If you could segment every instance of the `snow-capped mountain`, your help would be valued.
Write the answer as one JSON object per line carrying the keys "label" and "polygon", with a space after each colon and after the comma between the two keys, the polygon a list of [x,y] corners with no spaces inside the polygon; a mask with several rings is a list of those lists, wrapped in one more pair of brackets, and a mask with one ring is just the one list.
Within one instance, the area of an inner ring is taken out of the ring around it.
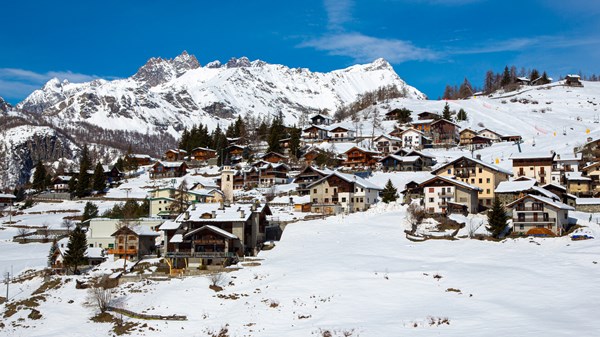
{"label": "snow-capped mountain", "polygon": [[12,106],[1,97],[0,98],[0,113],[5,113],[10,110],[12,110]]}
{"label": "snow-capped mountain", "polygon": [[177,137],[182,129],[201,122],[212,128],[220,123],[225,124],[239,115],[251,114],[265,116],[282,111],[287,123],[296,123],[301,115],[325,109],[332,112],[341,106],[354,102],[360,95],[385,87],[394,87],[407,98],[426,99],[425,95],[405,83],[395,72],[387,61],[379,59],[370,64],[358,65],[326,73],[312,72],[304,68],[290,68],[283,65],[269,64],[259,60],[251,61],[245,57],[232,59],[223,64],[217,60],[201,67],[195,57],[185,52],[173,59],[152,58],[131,77],[109,81],[99,79],[89,82],[76,84],[54,78],[17,105],[17,109],[37,114],[56,125],[63,126],[79,122],[85,122],[108,129],[139,130],[155,133],[168,132]]}

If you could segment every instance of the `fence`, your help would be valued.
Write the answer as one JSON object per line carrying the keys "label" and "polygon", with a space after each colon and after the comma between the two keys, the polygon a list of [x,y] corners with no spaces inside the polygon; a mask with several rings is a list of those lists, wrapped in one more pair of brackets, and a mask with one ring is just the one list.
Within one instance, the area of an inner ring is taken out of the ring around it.
{"label": "fence", "polygon": [[187,320],[187,316],[183,315],[171,315],[167,316],[161,315],[150,315],[146,314],[138,313],[125,309],[113,307],[109,306],[106,310],[119,313],[132,318],[148,320],[166,320],[183,321]]}

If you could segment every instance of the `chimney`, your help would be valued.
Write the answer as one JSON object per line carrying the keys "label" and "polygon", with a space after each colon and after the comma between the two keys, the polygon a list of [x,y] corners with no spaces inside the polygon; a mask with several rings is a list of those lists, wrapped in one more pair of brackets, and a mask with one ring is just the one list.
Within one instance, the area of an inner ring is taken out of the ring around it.
{"label": "chimney", "polygon": [[216,218],[216,212],[214,209],[212,212],[212,217],[213,219]]}
{"label": "chimney", "polygon": [[241,219],[245,218],[245,212],[244,210],[240,210],[239,212],[240,214],[240,218],[243,218]]}
{"label": "chimney", "polygon": [[481,154],[477,154],[476,157],[477,160],[481,160]]}
{"label": "chimney", "polygon": [[219,210],[224,210],[224,201],[220,201],[220,205]]}
{"label": "chimney", "polygon": [[186,211],[185,213],[184,220],[188,220],[190,219],[190,215],[189,211]]}

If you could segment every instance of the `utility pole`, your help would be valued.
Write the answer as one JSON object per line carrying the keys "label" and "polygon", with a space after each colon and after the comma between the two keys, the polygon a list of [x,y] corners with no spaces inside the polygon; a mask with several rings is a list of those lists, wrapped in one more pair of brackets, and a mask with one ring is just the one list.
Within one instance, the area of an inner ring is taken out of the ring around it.
{"label": "utility pole", "polygon": [[6,271],[4,275],[4,282],[6,286],[6,301],[8,301],[9,296],[9,292],[10,276],[10,272]]}

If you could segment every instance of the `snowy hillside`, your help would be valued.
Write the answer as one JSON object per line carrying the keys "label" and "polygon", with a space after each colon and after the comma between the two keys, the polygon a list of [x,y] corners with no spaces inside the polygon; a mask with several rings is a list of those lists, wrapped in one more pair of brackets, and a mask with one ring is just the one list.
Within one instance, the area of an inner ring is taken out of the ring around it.
{"label": "snowy hillside", "polygon": [[[229,331],[228,336],[324,336],[323,331],[330,330],[333,336],[464,336],[468,335],[487,336],[558,336],[589,335],[600,328],[594,308],[600,299],[595,282],[600,276],[597,257],[600,252],[596,240],[572,242],[568,237],[513,239],[497,242],[462,239],[457,241],[435,240],[419,243],[408,241],[405,236],[404,207],[380,205],[371,211],[288,225],[281,240],[273,250],[261,252],[257,260],[238,271],[226,273],[222,292],[216,293],[209,288],[209,278],[201,276],[165,281],[147,280],[120,286],[116,297],[120,306],[138,312],[166,315],[178,314],[187,316],[187,321],[145,321],[123,317],[127,322],[138,323],[131,336],[208,336],[226,326]],[[91,322],[97,310],[86,304],[87,290],[75,290],[75,281],[63,281],[58,288],[44,292],[37,308],[42,317],[36,320],[27,317],[31,309],[23,309],[4,319],[3,336],[23,336],[67,335],[72,336],[109,335],[113,324]],[[25,299],[42,284],[42,278],[37,278],[18,285],[13,301]],[[18,245],[4,245],[5,254],[11,256]],[[598,225],[581,219],[581,224],[590,226],[594,233],[598,233]]]}
{"label": "snowy hillside", "polygon": [[201,68],[195,57],[184,52],[172,60],[152,58],[131,77],[112,81],[98,80],[86,83],[75,84],[54,79],[18,104],[16,108],[42,115],[56,125],[62,126],[84,121],[108,129],[148,131],[153,133],[168,132],[176,136],[186,126],[201,122],[212,128],[223,121],[246,113],[264,116],[282,111],[288,124],[296,123],[301,115],[324,109],[334,111],[340,106],[354,102],[360,94],[391,86],[412,99],[426,99],[423,94],[400,79],[386,60],[379,59],[371,63],[325,73],[312,72],[304,68],[291,68],[281,65],[269,64],[259,60],[250,62],[247,58],[232,59],[225,64],[215,61]]}

